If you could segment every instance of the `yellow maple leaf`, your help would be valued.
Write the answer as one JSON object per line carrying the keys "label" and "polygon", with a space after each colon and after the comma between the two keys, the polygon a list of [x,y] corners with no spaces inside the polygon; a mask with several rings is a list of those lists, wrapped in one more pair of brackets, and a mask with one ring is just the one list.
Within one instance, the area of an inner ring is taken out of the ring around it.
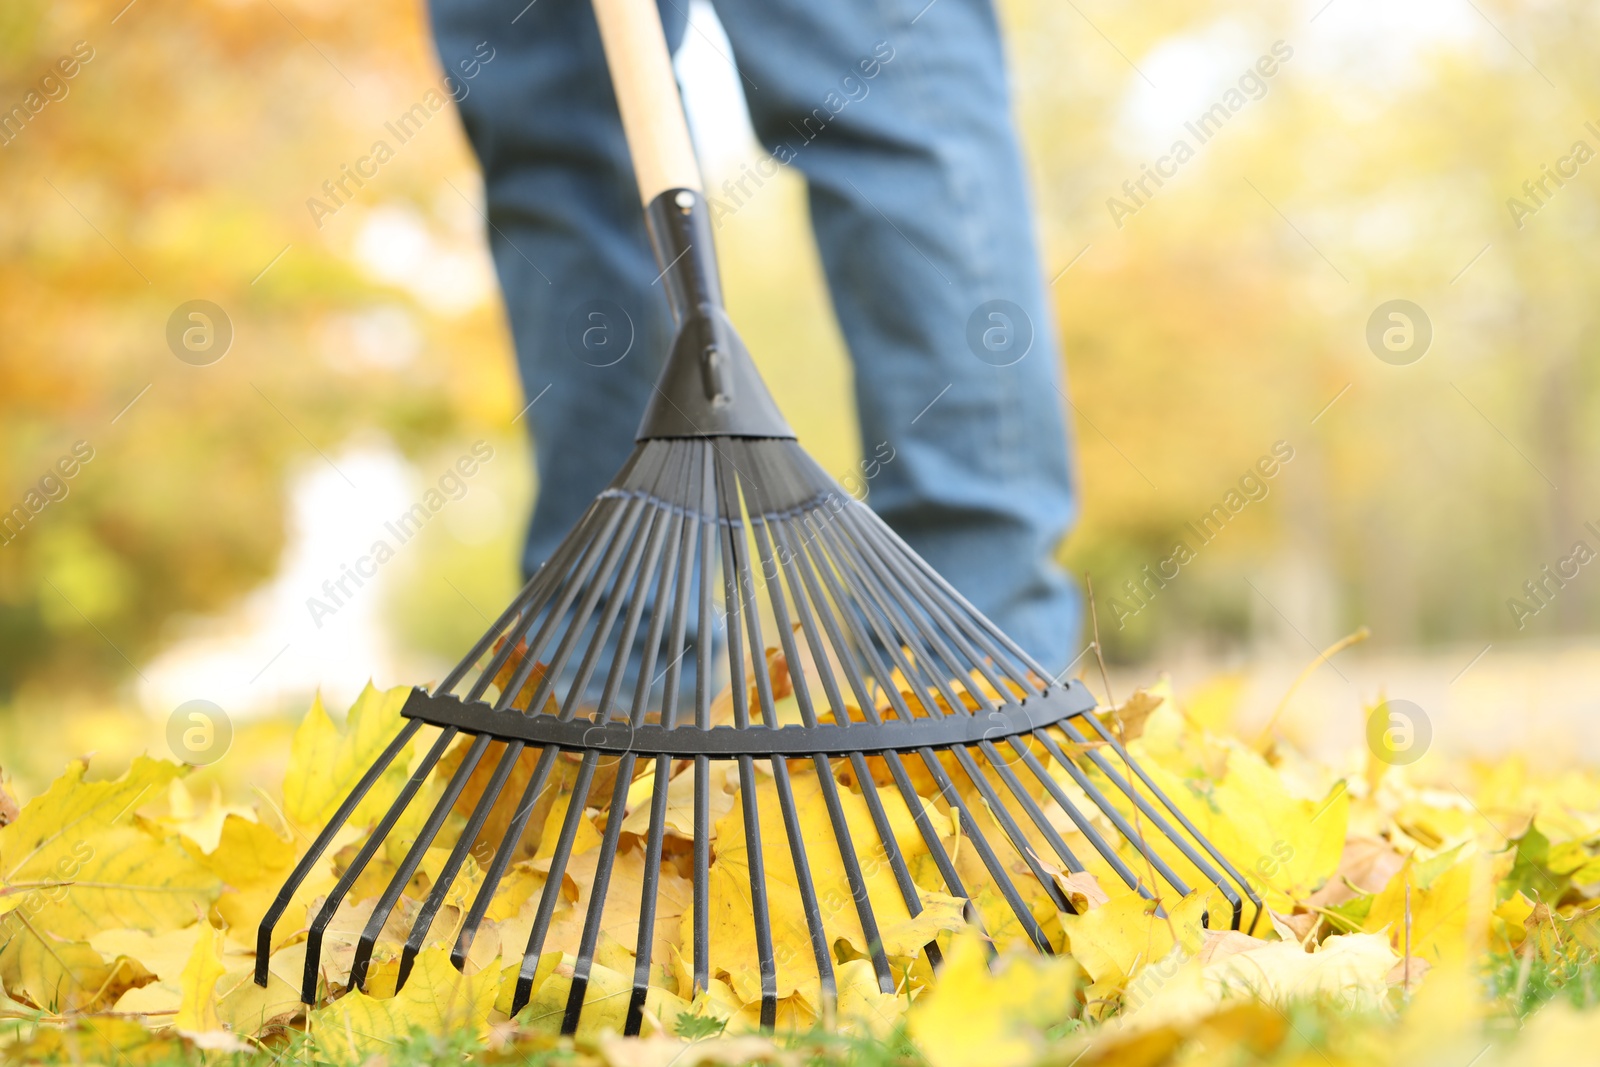
{"label": "yellow maple leaf", "polygon": [[[0,984],[24,996],[35,1006],[50,1012],[93,1009],[109,999],[108,988],[116,974],[115,965],[107,962],[86,942],[65,940],[31,927],[24,916],[19,920],[23,929],[0,932],[0,936],[8,938],[0,948]],[[19,912],[6,918],[12,919],[23,914]]]}
{"label": "yellow maple leaf", "polygon": [[287,1021],[304,1010],[299,998],[306,951],[305,943],[301,942],[275,952],[269,959],[268,984],[265,988],[255,985],[253,965],[230,969],[216,983],[216,1007],[219,1021],[236,1034],[253,1035],[276,1023]]}
{"label": "yellow maple leaf", "polygon": [[[203,857],[205,865],[226,884],[214,906],[227,925],[227,938],[241,946],[255,947],[256,924],[281,887],[296,858],[294,840],[281,836],[272,826],[231,813],[223,819],[216,848]],[[304,926],[306,902],[327,891],[331,870],[327,861],[301,885],[275,932],[280,940],[293,935]]]}
{"label": "yellow maple leaf", "polygon": [[1333,935],[1313,952],[1307,952],[1295,941],[1267,941],[1231,932],[1209,935],[1202,953],[1186,960],[1177,952],[1141,972],[1125,996],[1122,1009],[1106,1029],[1112,1033],[1150,1033],[1162,1029],[1190,1035],[1204,1028],[1204,1022],[1231,1003],[1254,1001],[1281,1009],[1315,999],[1334,1009],[1363,1014],[1384,1009],[1390,984],[1388,977],[1398,960],[1383,937],[1367,934]]}
{"label": "yellow maple leaf", "polygon": [[[584,1038],[610,1031],[623,1032],[632,995],[632,955],[623,948],[604,938],[591,966],[576,1036]],[[560,1033],[571,992],[576,960],[572,955],[548,953],[541,957],[530,1001],[516,1018],[519,1023],[528,1028],[551,1034]],[[651,986],[646,996],[645,1007],[670,1033],[678,1015],[689,1008],[689,1003],[664,988]],[[506,986],[513,984],[515,979],[507,977]]]}
{"label": "yellow maple leaf", "polygon": [[1264,942],[1244,952],[1234,953],[1204,966],[1204,979],[1219,999],[1245,994],[1281,1007],[1315,998],[1331,999],[1340,1010],[1356,1013],[1375,1011],[1383,1007],[1389,987],[1387,977],[1399,960],[1383,936],[1360,934],[1332,935],[1309,954],[1294,941]]}
{"label": "yellow maple leaf", "polygon": [[964,932],[954,936],[936,985],[917,999],[907,1014],[908,1030],[931,1067],[1018,1067],[1036,1062],[1046,1046],[1044,1029],[1069,1018],[1074,1011],[1076,966],[1068,959],[1017,955],[1000,959],[991,973],[984,942],[977,934]]}
{"label": "yellow maple leaf", "polygon": [[[403,686],[380,692],[369,682],[350,710],[343,730],[331,720],[319,694],[294,734],[283,790],[286,814],[300,827],[319,831],[402,727],[399,712],[411,690]],[[402,752],[374,785],[351,818],[352,826],[368,825],[394,800],[407,775],[406,754]]]}
{"label": "yellow maple leaf", "polygon": [[[693,814],[695,791],[693,764],[686,761],[684,768],[670,777],[664,826],[667,833],[692,841],[694,834]],[[643,773],[630,786],[627,803],[627,815],[622,827],[623,831],[643,836],[648,833],[655,774],[654,763],[650,762]],[[709,840],[715,841],[715,826],[732,808],[735,796],[723,787],[723,776],[732,765],[719,762],[711,766],[711,783],[707,790],[710,811]]]}
{"label": "yellow maple leaf", "polygon": [[[601,937],[626,947],[630,952],[636,948],[646,875],[645,850],[639,842],[625,842],[614,859],[600,922]],[[693,884],[670,863],[662,863],[655,871],[654,901],[655,905],[651,959],[658,964],[667,960],[670,946],[674,944],[684,916],[691,911]],[[559,905],[551,920],[543,950],[576,953],[585,923],[599,852],[594,851],[573,858],[566,873],[580,889],[577,897]],[[531,892],[517,914],[501,923],[501,933],[508,951],[524,952],[541,894]]]}
{"label": "yellow maple leaf", "polygon": [[1422,865],[1412,857],[1373,900],[1362,929],[1371,934],[1386,931],[1389,942],[1397,953],[1403,953],[1406,939],[1407,889],[1409,885],[1410,947],[1411,955],[1435,963],[1457,963],[1466,955],[1468,906],[1473,877],[1472,858],[1459,859],[1464,846]]}
{"label": "yellow maple leaf", "polygon": [[138,806],[156,797],[184,769],[178,764],[141,757],[121,777],[108,781],[84,782],[87,762],[76,761],[43,793],[31,799],[14,821],[0,829],[0,884],[10,887],[34,886],[0,921],[0,981],[41,1006],[85,1006],[85,999],[109,992],[110,972],[100,954],[87,944],[88,938],[113,927],[159,932],[192,924],[196,906],[206,907],[221,889],[219,880],[185,848],[179,837],[157,824],[135,818]]}
{"label": "yellow maple leaf", "polygon": [[1509,898],[1496,907],[1490,918],[1490,950],[1497,952],[1509,952],[1520,946],[1527,934],[1526,922],[1535,910],[1535,903],[1518,890]]}
{"label": "yellow maple leaf", "polygon": [[201,923],[152,934],[142,930],[115,929],[98,932],[88,938],[90,945],[105,958],[113,960],[120,956],[134,960],[163,982],[177,983],[201,933]]}
{"label": "yellow maple leaf", "polygon": [[840,1032],[882,1039],[886,1038],[903,1017],[909,1005],[907,998],[897,993],[885,993],[880,990],[873,966],[868,959],[855,959],[839,965],[835,973],[838,996],[836,1021]]}
{"label": "yellow maple leaf", "polygon": [[[1346,838],[1349,815],[1349,794],[1343,782],[1336,782],[1323,798],[1310,800],[1294,796],[1276,770],[1258,754],[1243,745],[1228,742],[1226,770],[1219,781],[1202,783],[1195,788],[1156,762],[1145,765],[1154,780],[1260,894],[1267,909],[1287,915],[1320,888],[1337,869]],[[1192,884],[1204,884],[1205,878],[1160,835],[1147,831],[1147,840]]]}
{"label": "yellow maple leaf", "polygon": [[221,1029],[215,994],[216,987],[225,970],[221,957],[222,937],[207,921],[198,924],[198,935],[189,959],[180,976],[181,999],[175,1022],[177,1029],[188,1034],[204,1034]]}
{"label": "yellow maple leaf", "polygon": [[1122,990],[1139,970],[1167,957],[1176,946],[1189,955],[1198,951],[1202,941],[1201,917],[1207,907],[1206,895],[1196,892],[1180,900],[1166,902],[1167,915],[1157,915],[1157,902],[1126,890],[1082,914],[1062,916],[1061,923],[1066,932],[1069,952],[1093,981],[1088,993],[1091,999],[1107,998]]}
{"label": "yellow maple leaf", "polygon": [[[776,995],[781,1000],[799,994],[812,1014],[822,1009],[818,966],[776,782],[758,774],[756,796],[768,911],[777,970]],[[751,872],[743,805],[740,801],[717,826],[719,846],[708,876],[711,961],[746,1005],[761,1000],[761,980],[750,892]],[[959,908],[950,906],[951,898],[918,890],[929,903],[914,921],[899,890],[864,797],[839,784],[839,800],[886,955],[914,956],[932,939],[929,931],[963,926]],[[842,939],[861,954],[868,944],[821,782],[811,764],[795,760],[789,767],[796,814],[827,947]],[[903,803],[885,795],[885,808],[903,852],[913,859],[925,849]],[[683,944],[692,944],[691,915],[685,915],[681,935]]]}
{"label": "yellow maple leaf", "polygon": [[420,952],[405,987],[391,998],[380,999],[355,990],[309,1015],[308,1026],[317,1044],[319,1056],[341,1063],[356,1063],[408,1038],[415,1030],[439,1035],[465,1029],[481,1037],[487,1032],[488,1016],[499,985],[500,970],[496,967],[474,975],[464,975],[452,966],[445,949]]}

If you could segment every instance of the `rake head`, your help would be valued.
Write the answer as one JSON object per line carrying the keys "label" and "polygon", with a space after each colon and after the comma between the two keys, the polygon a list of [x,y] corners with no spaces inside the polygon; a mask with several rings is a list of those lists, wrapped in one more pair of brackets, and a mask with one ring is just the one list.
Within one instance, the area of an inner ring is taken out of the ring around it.
{"label": "rake head", "polygon": [[504,958],[519,959],[510,1011],[534,1001],[569,1034],[603,1000],[628,1034],[637,1033],[654,988],[672,984],[686,997],[722,984],[771,1028],[785,1003],[825,1016],[837,1002],[843,980],[889,994],[938,965],[940,931],[973,923],[998,946],[1061,951],[1074,876],[1086,871],[1160,900],[1214,890],[1209,921],[1239,926],[1251,887],[1129,754],[1080,682],[1056,682],[797,445],[719,306],[711,248],[701,200],[688,190],[668,190],[649,209],[680,332],[632,458],[501,616],[434,691],[414,690],[403,707],[404,727],[334,815],[269,909],[258,932],[257,981],[265,985],[274,929],[293,897],[381,780],[393,798],[361,843],[337,854],[342,873],[308,920],[302,1001],[317,1000],[331,923],[357,902],[376,898],[355,939],[347,986],[364,986],[376,966],[403,985],[419,952],[443,940],[458,968],[482,963],[473,948],[491,927]]}
{"label": "rake head", "polygon": [[[349,984],[361,986],[385,928],[425,860],[436,870],[400,951],[399,983],[424,945],[453,935],[452,959],[462,966],[509,870],[534,858],[545,876],[527,933],[512,1011],[529,1001],[546,952],[571,957],[563,1031],[577,1028],[601,936],[626,927],[634,959],[626,1032],[637,1033],[655,965],[683,967],[697,992],[719,975],[759,981],[762,1024],[772,1025],[792,967],[830,1004],[839,936],[869,958],[879,990],[891,993],[904,978],[906,949],[890,931],[922,913],[929,893],[967,900],[967,920],[1048,953],[1061,949],[1060,927],[1047,914],[1075,910],[1058,873],[1105,870],[1145,895],[1183,896],[1198,884],[1215,885],[1238,928],[1249,886],[1129,755],[1080,683],[1057,684],[789,439],[700,438],[643,441],[618,478],[478,644],[432,693],[416,689],[401,712],[408,722],[315,843],[262,925],[257,967],[265,967],[277,914],[373,785],[421,729],[433,727],[434,739],[310,923],[302,1000],[316,999],[324,931],[432,775],[451,770],[394,871],[359,936]],[[719,957],[733,899],[746,909],[745,959]],[[576,858],[592,881],[580,920],[561,888]],[[469,892],[472,902],[448,929],[433,930],[441,909]],[[608,892],[623,855],[630,883],[608,912]],[[663,924],[657,904],[665,882],[681,919]],[[454,838],[441,865],[429,857],[447,826]],[[575,842],[600,833],[598,846],[575,858]]]}

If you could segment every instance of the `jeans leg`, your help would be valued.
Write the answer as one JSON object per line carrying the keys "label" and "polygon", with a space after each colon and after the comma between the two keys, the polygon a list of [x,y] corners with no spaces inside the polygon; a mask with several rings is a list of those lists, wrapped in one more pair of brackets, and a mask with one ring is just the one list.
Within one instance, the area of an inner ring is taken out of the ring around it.
{"label": "jeans leg", "polygon": [[[715,0],[741,69],[757,134],[779,162],[799,167],[807,179],[811,214],[836,311],[853,358],[864,451],[871,457],[884,441],[894,455],[870,482],[870,503],[910,545],[1047,667],[1059,670],[1075,653],[1080,608],[1075,588],[1053,557],[1075,516],[1054,325],[1040,266],[1017,138],[1011,117],[998,25],[987,0]],[[746,188],[709,191],[718,198],[760,194]]]}
{"label": "jeans leg", "polygon": [[[459,103],[464,127],[483,170],[488,206],[490,246],[505,298],[527,408],[522,418],[532,437],[538,487],[523,560],[526,575],[537,569],[624,463],[671,337],[670,317],[646,234],[634,178],[594,16],[588,0],[540,0],[520,12],[491,0],[432,0],[431,11],[437,46],[447,71],[484,41],[495,50]],[[683,20],[669,3],[662,6],[669,37],[681,37]]]}

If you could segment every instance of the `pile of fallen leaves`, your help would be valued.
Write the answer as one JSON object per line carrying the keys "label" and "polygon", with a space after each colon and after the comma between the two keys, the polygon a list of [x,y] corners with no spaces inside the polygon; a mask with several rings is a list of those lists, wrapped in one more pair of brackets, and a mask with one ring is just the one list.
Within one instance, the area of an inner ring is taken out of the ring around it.
{"label": "pile of fallen leaves", "polygon": [[[1589,1012],[1600,971],[1600,773],[1530,774],[1519,761],[1422,773],[1355,753],[1346,767],[1317,766],[1269,737],[1253,744],[1227,735],[1234,690],[1222,682],[1181,702],[1159,685],[1111,714],[1135,758],[1246,876],[1266,907],[1250,933],[1207,928],[1203,917],[1228,914],[1215,894],[1149,901],[1126,889],[1059,810],[1046,811],[1090,870],[1057,878],[1081,913],[1062,916],[1040,895],[1033,909],[1061,955],[1021,952],[1018,925],[984,890],[972,901],[1001,956],[993,962],[957,898],[945,896],[903,804],[890,806],[924,909],[908,915],[874,837],[863,789],[839,763],[835,783],[862,857],[897,988],[879,992],[814,768],[792,763],[792,786],[831,945],[839,1009],[824,1002],[793,872],[781,848],[766,849],[781,998],[776,1035],[756,1034],[760,994],[750,915],[748,863],[736,767],[712,799],[711,944],[714,963],[709,990],[693,991],[687,856],[692,845],[692,775],[672,772],[643,1039],[619,1038],[633,978],[653,764],[642,762],[631,783],[579,1035],[558,1039],[617,771],[598,773],[583,810],[528,1006],[511,1017],[512,995],[578,766],[564,759],[536,809],[461,970],[448,957],[482,877],[480,844],[500,841],[509,814],[490,817],[399,991],[400,947],[499,755],[490,751],[384,927],[363,989],[347,988],[358,937],[466,747],[454,747],[335,913],[322,948],[315,1005],[300,1003],[307,925],[420,758],[421,741],[385,774],[294,898],[272,940],[267,987],[254,984],[257,922],[316,833],[397,730],[406,690],[366,690],[340,725],[316,702],[298,728],[281,790],[249,798],[191,795],[183,765],[144,756],[116,777],[91,779],[82,760],[21,807],[0,788],[0,1038],[8,1060],[131,1064],[226,1056],[339,1062],[554,1058],[624,1064],[925,1060],[934,1067],[1055,1063],[1534,1062],[1574,1041],[1600,1039],[1600,1012]],[[947,805],[926,801],[958,866],[986,884]],[[764,840],[784,841],[782,816],[768,777],[756,784]],[[519,796],[533,763],[515,768],[506,793]],[[936,973],[926,959],[930,941],[943,958]]]}

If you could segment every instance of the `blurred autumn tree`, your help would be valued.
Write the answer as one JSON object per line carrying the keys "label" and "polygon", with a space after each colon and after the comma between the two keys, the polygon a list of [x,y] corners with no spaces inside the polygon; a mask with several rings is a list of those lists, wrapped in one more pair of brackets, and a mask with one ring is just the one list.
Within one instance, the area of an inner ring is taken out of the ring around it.
{"label": "blurred autumn tree", "polygon": [[[0,150],[0,338],[0,501],[9,511],[77,440],[91,445],[95,458],[0,551],[0,696],[23,685],[119,678],[160,647],[169,617],[217,611],[272,574],[283,542],[286,471],[358,434],[384,433],[410,455],[435,447],[467,422],[507,421],[514,392],[493,293],[485,283],[475,176],[452,112],[436,115],[350,204],[317,228],[305,204],[441,79],[420,8],[289,1],[187,4],[161,0],[19,0],[0,12],[0,102],[22,105],[80,40],[93,55]],[[220,304],[233,324],[232,351],[209,367],[180,363],[165,342],[169,315],[193,298]],[[393,268],[397,256],[434,262],[437,284],[409,286]]]}
{"label": "blurred autumn tree", "polygon": [[[1102,611],[1157,561],[1240,477],[1278,439],[1297,449],[1263,504],[1251,504],[1121,630],[1108,624],[1108,643],[1127,657],[1182,638],[1279,634],[1301,653],[1367,623],[1380,646],[1519,635],[1506,600],[1523,593],[1581,539],[1600,552],[1600,464],[1600,303],[1594,296],[1600,256],[1600,163],[1590,162],[1541,194],[1544,205],[1518,227],[1506,203],[1583,142],[1600,154],[1600,74],[1590,56],[1600,12],[1586,4],[1167,3],[1127,10],[1101,1],[1072,6],[1019,0],[1008,4],[1020,112],[1028,135],[1052,275],[1090,248],[1054,285],[1077,420],[1085,498],[1083,522],[1066,551],[1076,569],[1093,571]],[[1432,348],[1409,367],[1380,363],[1365,343],[1368,316],[1393,297],[1414,300],[1432,320]],[[1592,627],[1600,617],[1600,583],[1584,573],[1555,591],[1521,634],[1549,637]],[[1280,40],[1294,53],[1203,145],[1187,129]],[[1119,229],[1106,204],[1181,137],[1197,150]]]}

